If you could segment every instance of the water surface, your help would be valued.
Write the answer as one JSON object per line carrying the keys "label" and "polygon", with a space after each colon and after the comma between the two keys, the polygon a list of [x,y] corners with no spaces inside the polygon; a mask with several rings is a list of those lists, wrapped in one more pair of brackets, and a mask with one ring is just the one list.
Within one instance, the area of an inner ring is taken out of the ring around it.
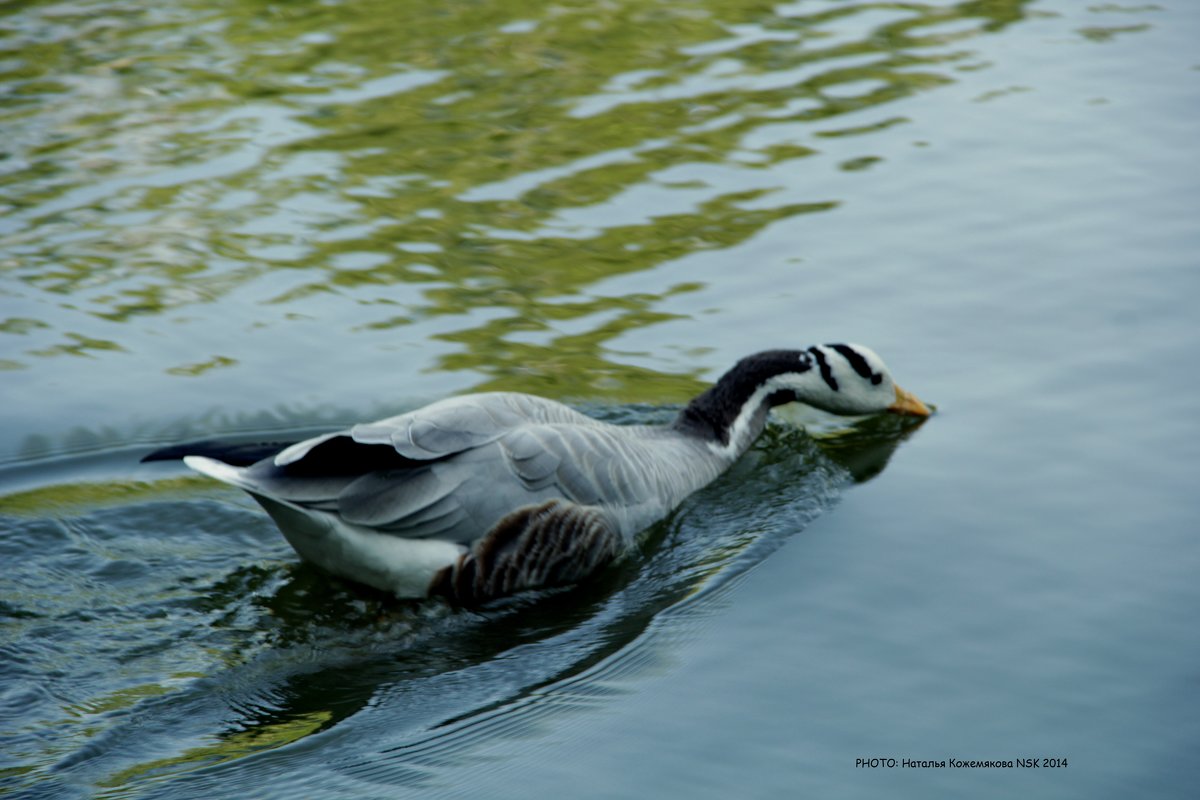
{"label": "water surface", "polygon": [[[1188,3],[996,2],[590,3],[567,4],[185,3],[126,2],[13,3],[0,12],[0,533],[0,792],[36,797],[447,796],[1188,797],[1199,778],[1197,539],[1196,296],[1200,12]],[[615,422],[659,421],[743,354],[765,347],[863,341],[885,356],[900,382],[940,407],[925,426],[783,413],[744,462],[653,530],[633,557],[586,587],[522,598],[480,615],[388,600],[303,567],[251,500],[171,466],[136,464],[152,445],[219,433],[302,435],[468,390],[517,389],[561,398]],[[866,759],[1067,759],[1061,768],[860,767]]]}

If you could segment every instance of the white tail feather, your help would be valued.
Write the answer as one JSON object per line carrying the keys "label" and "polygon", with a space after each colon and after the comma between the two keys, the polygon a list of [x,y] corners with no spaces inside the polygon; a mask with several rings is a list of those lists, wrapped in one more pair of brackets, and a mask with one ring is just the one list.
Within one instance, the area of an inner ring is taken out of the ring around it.
{"label": "white tail feather", "polygon": [[190,468],[202,474],[222,482],[245,489],[253,489],[254,485],[243,476],[244,469],[204,456],[190,455],[183,458],[184,463]]}

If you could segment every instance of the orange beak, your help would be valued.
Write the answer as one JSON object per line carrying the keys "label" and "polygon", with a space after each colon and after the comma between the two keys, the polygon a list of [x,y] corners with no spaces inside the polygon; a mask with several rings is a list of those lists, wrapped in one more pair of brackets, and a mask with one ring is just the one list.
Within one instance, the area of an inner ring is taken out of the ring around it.
{"label": "orange beak", "polygon": [[920,400],[916,396],[896,385],[895,388],[896,402],[888,407],[886,411],[904,415],[927,417],[931,415],[932,411]]}

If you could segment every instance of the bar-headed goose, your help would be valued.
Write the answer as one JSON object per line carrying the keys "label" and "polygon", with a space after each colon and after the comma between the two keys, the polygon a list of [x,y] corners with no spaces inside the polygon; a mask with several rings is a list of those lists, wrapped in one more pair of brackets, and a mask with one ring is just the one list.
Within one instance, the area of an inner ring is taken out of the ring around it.
{"label": "bar-headed goose", "polygon": [[[931,411],[914,396],[897,387],[879,356],[860,345],[834,344],[799,350],[769,350],[742,359],[712,387],[691,401],[670,424],[627,426],[604,423],[550,400],[519,393],[486,393],[447,399],[404,414],[299,442],[243,467],[224,462],[221,449],[209,446],[183,458],[191,469],[248,491],[265,509],[300,556],[334,574],[406,597],[441,595],[462,605],[474,605],[525,589],[576,582],[627,551],[637,535],[733,464],[763,430],[769,408],[795,401],[841,415],[861,415],[887,411],[925,416]],[[163,450],[148,459],[184,455],[187,447]]]}

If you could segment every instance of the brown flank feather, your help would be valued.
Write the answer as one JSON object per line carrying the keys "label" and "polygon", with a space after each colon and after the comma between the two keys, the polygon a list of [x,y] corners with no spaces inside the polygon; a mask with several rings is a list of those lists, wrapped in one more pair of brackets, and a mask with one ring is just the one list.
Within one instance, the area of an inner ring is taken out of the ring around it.
{"label": "brown flank feather", "polygon": [[430,596],[442,596],[461,606],[477,606],[496,598],[529,588],[558,586],[577,582],[613,560],[625,549],[619,533],[600,510],[554,499],[535,506],[525,506],[505,516],[453,565],[442,568],[430,582]]}

